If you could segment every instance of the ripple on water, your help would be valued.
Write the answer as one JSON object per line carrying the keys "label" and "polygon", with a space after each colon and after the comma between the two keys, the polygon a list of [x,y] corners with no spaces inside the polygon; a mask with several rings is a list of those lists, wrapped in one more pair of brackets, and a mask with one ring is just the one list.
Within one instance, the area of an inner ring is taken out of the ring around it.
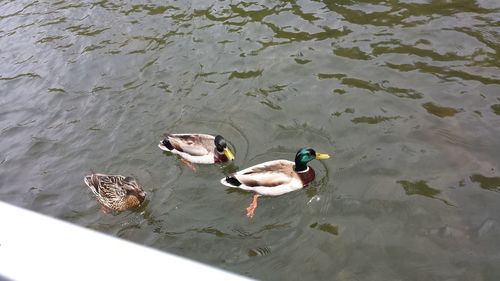
{"label": "ripple on water", "polygon": [[493,112],[497,115],[500,115],[500,104],[493,104],[495,105],[491,105],[491,108]]}
{"label": "ripple on water", "polygon": [[[498,166],[500,64],[498,58],[498,0],[419,1],[251,1],[115,1],[0,1],[0,44],[2,63],[0,67],[0,199],[110,234],[215,265],[259,279],[297,279],[298,274],[319,279],[399,280],[411,276],[420,280],[440,279],[494,280],[498,273],[500,244],[496,238],[500,220]],[[218,182],[225,175],[257,163],[279,158],[292,160],[298,148],[309,146],[332,155],[330,160],[310,162],[318,178],[306,189],[276,197],[262,198],[253,220],[244,215],[252,196],[247,192],[226,188]],[[171,154],[162,152],[156,147],[164,132],[197,132],[223,135],[237,156],[233,164],[202,166],[194,173]],[[110,215],[100,214],[98,204],[81,179],[90,169],[135,176],[149,194],[146,202],[138,210]]]}
{"label": "ripple on water", "polygon": [[500,192],[500,177],[489,177],[479,174],[475,174],[470,176],[470,180],[475,183],[479,183],[479,186],[483,189],[493,191]]}
{"label": "ripple on water", "polygon": [[441,194],[441,191],[432,187],[429,186],[426,181],[421,180],[419,181],[412,182],[405,180],[399,180],[401,181],[397,181],[403,188],[405,191],[407,195],[418,195],[423,196],[434,199],[437,199],[448,205],[449,205],[453,206],[447,200],[437,197],[437,195]]}
{"label": "ripple on water", "polygon": [[426,112],[428,112],[432,114],[441,118],[447,117],[451,117],[463,110],[447,107],[437,105],[431,102],[428,102],[421,105],[428,111]]}

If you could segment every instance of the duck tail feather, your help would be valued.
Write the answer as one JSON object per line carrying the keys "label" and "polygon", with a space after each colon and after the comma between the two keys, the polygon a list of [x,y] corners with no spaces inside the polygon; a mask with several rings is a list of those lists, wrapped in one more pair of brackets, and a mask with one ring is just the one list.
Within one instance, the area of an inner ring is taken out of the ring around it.
{"label": "duck tail feather", "polygon": [[226,176],[225,180],[224,178],[225,183],[226,183],[231,186],[237,187],[241,185],[242,184],[236,177],[232,176]]}

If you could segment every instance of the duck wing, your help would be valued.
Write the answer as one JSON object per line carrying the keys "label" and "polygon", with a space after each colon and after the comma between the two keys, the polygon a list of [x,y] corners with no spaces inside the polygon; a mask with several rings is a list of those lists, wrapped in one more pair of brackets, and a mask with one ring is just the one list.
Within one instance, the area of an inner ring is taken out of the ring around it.
{"label": "duck wing", "polygon": [[112,198],[116,200],[120,199],[125,197],[127,193],[126,192],[123,187],[122,179],[116,178],[109,178],[108,177],[109,181],[101,181],[101,183],[99,189],[99,193],[102,197],[107,198]]}
{"label": "duck wing", "polygon": [[203,156],[213,152],[215,148],[214,137],[210,135],[200,134],[171,134],[166,136],[167,137],[171,145],[178,151],[187,153],[194,156]]}
{"label": "duck wing", "polygon": [[111,207],[114,203],[118,201],[123,200],[127,194],[123,187],[123,183],[124,177],[120,176],[116,176],[100,174],[93,174],[85,177],[85,182],[96,196],[99,201],[106,206]]}
{"label": "duck wing", "polygon": [[275,187],[290,184],[295,181],[297,178],[294,168],[294,162],[286,160],[275,160],[256,165],[238,172],[226,178],[227,184],[223,182],[226,185],[236,187],[241,187],[236,184],[231,184],[231,178],[235,179],[242,185],[248,187]]}

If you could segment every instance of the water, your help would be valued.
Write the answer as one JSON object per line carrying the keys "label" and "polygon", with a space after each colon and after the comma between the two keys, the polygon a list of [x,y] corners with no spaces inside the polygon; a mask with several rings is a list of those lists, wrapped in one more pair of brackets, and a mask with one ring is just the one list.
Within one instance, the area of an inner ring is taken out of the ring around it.
{"label": "water", "polygon": [[[498,280],[500,274],[500,171],[500,55],[500,2],[493,0],[428,1],[424,0],[361,1],[167,1],[12,1],[0,1],[0,156],[1,200],[103,232],[259,279],[276,280]],[[280,158],[292,160],[297,149],[306,145],[333,156],[330,160],[312,162],[318,177],[309,189],[274,198],[261,198],[253,220],[245,217],[245,208],[251,201],[252,194],[227,189],[218,182],[225,174],[260,162]],[[196,173],[156,146],[165,132],[222,133],[234,148],[237,157],[233,166],[201,166]],[[149,200],[137,211],[104,216],[82,179],[91,169],[99,172],[132,175],[145,187]]]}

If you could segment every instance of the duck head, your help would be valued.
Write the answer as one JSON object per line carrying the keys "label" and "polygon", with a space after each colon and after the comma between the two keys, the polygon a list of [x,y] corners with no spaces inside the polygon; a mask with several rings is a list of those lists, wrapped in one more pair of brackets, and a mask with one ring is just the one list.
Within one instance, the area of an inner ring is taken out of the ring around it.
{"label": "duck head", "polygon": [[141,203],[145,200],[146,194],[144,190],[138,185],[134,178],[130,177],[125,177],[124,180],[124,184],[123,186],[126,191],[128,195],[132,195],[138,198],[138,199]]}
{"label": "duck head", "polygon": [[329,154],[320,153],[311,148],[301,148],[297,153],[295,159],[295,170],[298,171],[303,171],[307,169],[307,163],[315,159],[320,160],[322,160],[330,158]]}
{"label": "duck head", "polygon": [[223,154],[231,161],[235,158],[233,154],[229,148],[228,147],[226,141],[222,136],[218,135],[217,135],[214,140],[215,145],[218,153]]}

